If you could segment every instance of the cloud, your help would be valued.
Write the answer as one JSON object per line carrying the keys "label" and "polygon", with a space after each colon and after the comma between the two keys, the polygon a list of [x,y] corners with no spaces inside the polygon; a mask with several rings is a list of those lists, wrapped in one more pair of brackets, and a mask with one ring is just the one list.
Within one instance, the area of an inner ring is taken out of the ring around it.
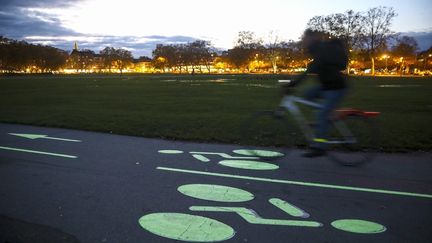
{"label": "cloud", "polygon": [[0,5],[3,9],[18,8],[39,7],[66,7],[74,5],[80,2],[83,2],[83,0],[69,0],[65,1],[53,0],[36,0],[38,1],[32,0],[0,0]]}
{"label": "cloud", "polygon": [[31,43],[49,43],[51,45],[61,49],[70,51],[73,47],[74,42],[77,42],[79,49],[89,49],[98,52],[107,46],[126,49],[131,51],[135,57],[143,56],[147,56],[151,57],[153,51],[157,44],[171,44],[192,42],[196,40],[196,38],[185,36],[143,36],[139,37],[135,36],[91,36],[81,35],[47,36],[39,35],[29,36],[25,36],[23,39]]}
{"label": "cloud", "polygon": [[159,44],[187,43],[196,40],[196,38],[185,36],[160,36],[156,35],[150,36],[119,36],[83,34],[67,28],[63,27],[61,20],[55,15],[45,11],[43,9],[64,8],[71,7],[80,2],[81,0],[64,1],[54,0],[0,0],[0,5],[2,8],[0,11],[0,35],[10,38],[20,40],[25,40],[31,43],[49,45],[65,50],[71,51],[75,40],[81,49],[89,49],[98,52],[108,45],[117,48],[123,48],[131,51],[136,58],[143,55],[147,56],[151,56],[152,50]]}
{"label": "cloud", "polygon": [[10,38],[15,38],[20,39],[26,35],[55,35],[78,34],[71,30],[65,28],[61,26],[59,20],[51,16],[30,16],[26,14],[26,11],[18,9],[13,12],[0,12],[0,34]]}
{"label": "cloud", "polygon": [[419,48],[420,51],[426,50],[432,47],[432,29],[430,28],[420,32],[403,32],[398,34],[401,36],[408,36],[412,37],[417,41]]}

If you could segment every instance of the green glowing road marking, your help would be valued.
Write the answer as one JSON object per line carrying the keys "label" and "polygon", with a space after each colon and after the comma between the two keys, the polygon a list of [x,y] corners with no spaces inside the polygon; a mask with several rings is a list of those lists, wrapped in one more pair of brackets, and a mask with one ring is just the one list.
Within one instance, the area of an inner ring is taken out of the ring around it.
{"label": "green glowing road marking", "polygon": [[244,202],[252,200],[254,197],[254,195],[247,191],[240,189],[232,187],[218,185],[202,184],[190,184],[188,185],[184,185],[180,186],[177,190],[183,194],[191,197],[206,200],[221,202]]}
{"label": "green glowing road marking", "polygon": [[164,154],[179,154],[183,153],[183,151],[177,150],[160,150],[157,152]]}
{"label": "green glowing road marking", "polygon": [[52,153],[48,152],[38,151],[24,149],[18,148],[6,147],[0,146],[0,149],[13,151],[22,152],[30,153],[41,154],[45,155],[61,157],[68,158],[77,158],[77,156],[68,155],[64,154]]}
{"label": "green glowing road marking", "polygon": [[223,160],[218,163],[224,166],[236,168],[254,170],[275,170],[279,168],[279,166],[269,163],[255,161],[239,160]]}
{"label": "green glowing road marking", "polygon": [[192,154],[210,155],[217,155],[227,159],[259,159],[259,157],[242,157],[232,156],[225,153],[208,152],[189,152]]}
{"label": "green glowing road marking", "polygon": [[296,217],[308,218],[310,215],[301,209],[283,200],[277,198],[273,198],[268,201],[272,204],[285,212],[290,215]]}
{"label": "green glowing road marking", "polygon": [[264,150],[254,150],[244,149],[240,149],[238,150],[234,150],[233,152],[238,154],[250,156],[269,157],[269,158],[274,157],[280,157],[284,156],[284,154],[279,152]]}
{"label": "green glowing road marking", "polygon": [[29,139],[41,139],[39,138],[54,140],[64,141],[71,142],[81,142],[81,140],[67,139],[63,138],[49,137],[48,135],[30,134],[23,134],[13,133],[9,133],[9,135],[17,136],[22,137]]}
{"label": "green glowing road marking", "polygon": [[236,213],[248,222],[252,224],[271,225],[297,226],[304,227],[319,227],[323,225],[319,222],[311,221],[287,220],[275,219],[266,219],[261,217],[253,210],[241,207],[223,207],[201,206],[191,206],[189,209],[192,211],[220,212],[229,212]]}
{"label": "green glowing road marking", "polygon": [[203,162],[209,162],[210,160],[206,157],[202,155],[196,154],[194,154],[193,157]]}
{"label": "green glowing road marking", "polygon": [[154,213],[143,216],[138,220],[141,227],[150,232],[157,235],[171,239],[190,242],[214,242],[227,240],[231,238],[235,235],[235,231],[230,226],[216,220],[210,218],[188,214],[174,213]]}
{"label": "green glowing road marking", "polygon": [[329,184],[313,183],[309,182],[295,181],[275,179],[266,178],[235,175],[230,174],[216,173],[200,171],[179,169],[175,168],[162,167],[158,167],[155,169],[177,172],[193,174],[205,175],[230,178],[249,180],[260,181],[274,183],[289,184],[294,185],[316,187],[343,190],[367,192],[385,194],[395,195],[402,196],[407,196],[425,198],[432,198],[432,194],[426,194],[406,192],[367,188],[356,187],[335,185]]}
{"label": "green glowing road marking", "polygon": [[353,233],[366,234],[370,234],[381,233],[385,231],[386,231],[386,227],[380,224],[374,222],[361,220],[353,219],[340,219],[342,220],[337,220],[332,222],[331,225],[335,228],[340,230],[349,232]]}

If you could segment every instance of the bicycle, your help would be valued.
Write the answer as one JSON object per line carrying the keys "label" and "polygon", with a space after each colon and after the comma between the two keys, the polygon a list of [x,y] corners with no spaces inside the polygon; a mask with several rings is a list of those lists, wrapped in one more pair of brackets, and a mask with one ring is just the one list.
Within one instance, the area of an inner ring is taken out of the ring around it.
{"label": "bicycle", "polygon": [[[304,144],[304,139],[309,146],[314,142],[314,123],[310,121],[301,109],[300,104],[315,110],[322,108],[321,104],[285,92],[278,108],[274,110],[256,112],[250,117],[242,127],[243,142],[254,145],[283,147],[287,149],[291,146]],[[330,118],[330,126],[328,139],[318,141],[327,144],[327,155],[333,160],[345,166],[357,166],[372,160],[374,153],[378,146],[378,129],[375,118],[381,113],[379,112],[348,108],[336,109]],[[259,148],[250,150],[250,155],[260,157]],[[301,129],[293,130],[288,121],[290,119]],[[280,84],[291,82],[290,80],[278,80]],[[260,156],[264,159],[273,159],[278,157]]]}

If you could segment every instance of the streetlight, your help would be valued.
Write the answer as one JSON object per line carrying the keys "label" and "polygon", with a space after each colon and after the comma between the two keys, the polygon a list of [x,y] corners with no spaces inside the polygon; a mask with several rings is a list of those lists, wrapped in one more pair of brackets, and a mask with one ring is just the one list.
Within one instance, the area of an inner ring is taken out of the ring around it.
{"label": "streetlight", "polygon": [[386,54],[385,53],[382,57],[384,60],[385,58],[385,71],[388,72],[388,66],[387,63],[388,65],[387,61],[390,56]]}

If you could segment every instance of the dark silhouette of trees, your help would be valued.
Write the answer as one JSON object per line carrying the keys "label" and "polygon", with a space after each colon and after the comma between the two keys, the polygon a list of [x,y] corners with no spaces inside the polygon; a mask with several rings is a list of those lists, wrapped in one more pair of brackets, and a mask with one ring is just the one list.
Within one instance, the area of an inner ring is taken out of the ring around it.
{"label": "dark silhouette of trees", "polygon": [[[356,12],[352,10],[349,10],[343,13],[338,13],[325,16],[316,16],[310,19],[307,25],[307,27],[313,30],[319,31],[327,33],[332,37],[338,38],[344,41],[346,47],[349,52],[349,57],[352,58],[355,51],[361,47],[362,33],[362,29],[364,25],[365,18],[360,12]],[[350,67],[348,62],[347,69],[349,73]]]}
{"label": "dark silhouette of trees", "polygon": [[372,75],[376,74],[375,73],[375,60],[379,51],[386,48],[388,39],[394,34],[390,27],[394,18],[396,14],[393,8],[385,7],[376,7],[368,10],[364,15],[364,20],[362,24],[362,29],[361,38],[362,46],[366,51],[371,61],[372,65],[371,64]]}
{"label": "dark silhouette of trees", "polygon": [[172,71],[177,69],[180,73],[184,70],[189,73],[189,68],[192,68],[191,73],[195,73],[195,69],[197,69],[202,73],[202,66],[206,67],[210,73],[210,67],[212,63],[215,56],[215,52],[214,49],[209,41],[198,40],[193,42],[185,44],[172,44],[168,45],[158,44],[152,53],[153,57],[153,65],[164,72],[168,69]]}
{"label": "dark silhouette of trees", "polygon": [[30,44],[24,41],[19,41],[13,40],[0,36],[0,69],[9,72],[20,72],[24,70],[27,72],[50,72],[57,71],[65,65],[67,57],[67,53],[66,52],[56,48],[48,46]]}
{"label": "dark silhouette of trees", "polygon": [[129,51],[124,49],[118,48],[120,49],[116,49],[112,47],[105,47],[104,49],[100,51],[101,64],[104,69],[108,69],[110,73],[114,67],[121,71],[119,72],[122,74],[124,69],[129,65],[132,63],[133,59],[132,53]]}
{"label": "dark silhouette of trees", "polygon": [[250,71],[250,67],[249,64],[257,58],[258,58],[260,53],[262,53],[263,49],[262,40],[256,38],[254,33],[250,31],[241,31],[238,35],[234,48],[228,50],[227,55],[228,60],[231,65],[237,69],[243,70]]}
{"label": "dark silhouette of trees", "polygon": [[416,40],[412,37],[404,36],[401,37],[397,38],[397,42],[393,47],[391,51],[393,57],[398,58],[400,59],[396,61],[399,63],[399,72],[402,74],[406,72],[406,69],[407,65],[411,65],[415,63],[416,61],[416,54],[418,50],[418,44]]}

